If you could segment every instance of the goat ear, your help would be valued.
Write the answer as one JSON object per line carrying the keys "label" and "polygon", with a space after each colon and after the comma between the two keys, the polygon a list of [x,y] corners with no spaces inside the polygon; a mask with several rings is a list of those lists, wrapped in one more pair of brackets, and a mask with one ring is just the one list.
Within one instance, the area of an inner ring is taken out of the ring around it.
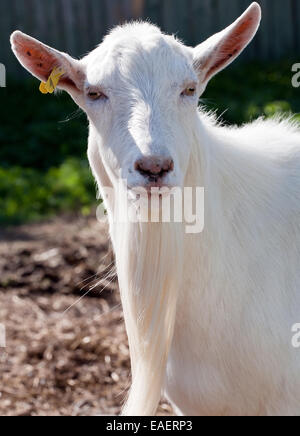
{"label": "goat ear", "polygon": [[83,89],[85,77],[85,73],[80,61],[74,59],[68,55],[45,45],[37,40],[19,31],[15,31],[11,36],[11,41],[12,49],[17,58],[25,69],[27,69],[33,76],[46,83],[52,71],[56,67],[61,67],[64,73],[59,82],[58,87],[67,91],[72,95],[81,93]]}
{"label": "goat ear", "polygon": [[214,35],[194,49],[194,66],[202,83],[204,88],[212,77],[231,63],[244,49],[248,45],[255,35],[259,26],[261,18],[261,9],[258,3],[254,2],[250,6],[234,23],[221,32]]}

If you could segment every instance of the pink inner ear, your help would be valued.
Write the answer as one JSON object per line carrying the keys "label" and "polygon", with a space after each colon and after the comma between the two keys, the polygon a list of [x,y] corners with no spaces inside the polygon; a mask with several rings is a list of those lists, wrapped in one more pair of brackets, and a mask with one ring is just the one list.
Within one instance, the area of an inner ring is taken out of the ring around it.
{"label": "pink inner ear", "polygon": [[[45,82],[47,81],[52,71],[56,67],[62,67],[67,72],[60,80],[59,85],[67,89],[79,91],[78,87],[73,80],[70,76],[70,69],[72,68],[69,64],[67,59],[64,59],[63,55],[24,34],[16,33],[13,37],[12,41],[14,52],[24,67],[27,69],[35,76],[39,79]],[[79,76],[79,71],[77,75]]]}
{"label": "pink inner ear", "polygon": [[14,43],[14,47],[17,55],[22,63],[31,73],[39,78],[44,81],[46,81],[51,73],[54,67],[57,66],[58,62],[57,58],[46,48],[41,44],[33,42],[26,38],[15,38]]}
{"label": "pink inner ear", "polygon": [[206,74],[205,79],[206,80],[213,75],[224,66],[238,55],[248,43],[252,33],[254,29],[253,22],[254,21],[252,16],[247,17],[237,24],[234,28],[225,38],[221,43],[217,50],[217,58],[212,67],[208,70]]}

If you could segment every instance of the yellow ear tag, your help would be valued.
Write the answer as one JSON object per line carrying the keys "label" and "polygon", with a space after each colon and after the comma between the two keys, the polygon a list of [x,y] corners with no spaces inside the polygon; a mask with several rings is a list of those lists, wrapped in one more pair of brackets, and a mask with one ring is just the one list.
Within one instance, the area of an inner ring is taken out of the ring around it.
{"label": "yellow ear tag", "polygon": [[51,94],[53,93],[57,86],[60,80],[60,78],[66,73],[61,69],[63,68],[54,68],[46,83],[45,82],[41,82],[40,87],[39,89],[41,93],[46,94],[50,93]]}

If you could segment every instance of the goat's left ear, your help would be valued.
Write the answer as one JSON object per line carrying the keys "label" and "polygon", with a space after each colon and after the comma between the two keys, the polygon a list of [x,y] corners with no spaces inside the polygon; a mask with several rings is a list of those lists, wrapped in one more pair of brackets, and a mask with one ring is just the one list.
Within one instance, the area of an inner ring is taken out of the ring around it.
{"label": "goat's left ear", "polygon": [[194,49],[194,66],[197,72],[204,91],[209,80],[216,74],[228,65],[240,54],[253,38],[256,33],[260,23],[261,17],[261,9],[258,3],[254,2],[250,6],[234,23],[221,32],[214,35]]}
{"label": "goat's left ear", "polygon": [[74,99],[78,98],[82,93],[84,87],[85,75],[84,69],[80,61],[74,59],[68,55],[52,48],[29,36],[19,31],[15,31],[11,36],[11,41],[12,49],[17,58],[22,65],[26,69],[34,76],[43,82],[47,82],[48,78],[55,67],[60,67],[64,71],[64,75],[60,79],[58,87],[69,92]]}

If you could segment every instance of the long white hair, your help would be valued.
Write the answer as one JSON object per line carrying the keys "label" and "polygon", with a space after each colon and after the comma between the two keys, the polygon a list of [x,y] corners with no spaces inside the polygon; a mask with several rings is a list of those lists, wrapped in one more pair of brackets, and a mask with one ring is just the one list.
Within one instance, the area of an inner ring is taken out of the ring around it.
{"label": "long white hair", "polygon": [[[172,340],[175,320],[178,293],[181,286],[183,258],[183,227],[181,223],[172,223],[131,222],[125,219],[124,222],[115,222],[112,229],[118,274],[126,327],[129,341],[132,371],[132,383],[128,399],[123,411],[123,415],[154,415],[161,397],[161,392],[164,381],[166,364]],[[121,215],[127,212],[121,210],[125,203],[119,202],[116,207]]]}

